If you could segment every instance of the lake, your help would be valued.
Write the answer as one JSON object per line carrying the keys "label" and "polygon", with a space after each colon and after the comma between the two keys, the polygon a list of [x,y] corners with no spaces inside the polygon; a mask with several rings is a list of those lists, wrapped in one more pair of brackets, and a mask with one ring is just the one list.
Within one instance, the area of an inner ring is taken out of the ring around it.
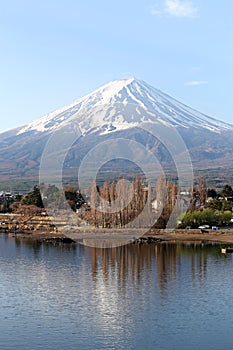
{"label": "lake", "polygon": [[163,244],[139,245],[135,244],[109,249],[92,248],[80,245],[63,245],[41,244],[30,241],[21,241],[0,233],[0,350],[36,350],[40,349],[73,350],[115,349],[140,350],[153,349],[218,350],[232,348],[233,310],[233,262],[231,254],[221,255],[219,245],[183,244]]}

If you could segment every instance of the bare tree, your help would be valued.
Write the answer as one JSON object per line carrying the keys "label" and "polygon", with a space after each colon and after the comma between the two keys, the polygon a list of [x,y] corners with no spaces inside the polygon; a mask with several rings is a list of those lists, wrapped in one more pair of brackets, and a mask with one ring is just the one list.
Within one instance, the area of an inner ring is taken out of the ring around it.
{"label": "bare tree", "polygon": [[90,188],[90,199],[91,213],[91,217],[92,217],[94,221],[94,225],[97,226],[98,226],[97,214],[98,200],[98,192],[96,182],[96,180],[94,179]]}
{"label": "bare tree", "polygon": [[105,181],[101,189],[100,194],[100,202],[102,221],[102,227],[105,228],[110,226],[109,217],[109,212],[110,196],[108,185],[109,184]]}

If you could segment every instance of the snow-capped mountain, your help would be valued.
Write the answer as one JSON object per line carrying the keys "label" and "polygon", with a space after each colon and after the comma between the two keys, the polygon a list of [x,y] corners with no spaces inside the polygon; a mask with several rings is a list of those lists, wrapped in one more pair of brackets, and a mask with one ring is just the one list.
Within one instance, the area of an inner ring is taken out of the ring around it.
{"label": "snow-capped mountain", "polygon": [[233,126],[222,122],[194,110],[155,88],[142,81],[132,78],[130,79],[113,81],[103,86],[91,93],[77,100],[71,104],[55,111],[23,127],[18,131],[18,135],[22,134],[29,131],[45,132],[52,132],[71,120],[71,118],[75,118],[83,135],[99,129],[105,129],[104,133],[112,132],[127,129],[138,126],[143,122],[158,123],[168,126],[172,126],[188,128],[201,128],[216,132],[227,130],[233,130]]}
{"label": "snow-capped mountain", "polygon": [[103,86],[91,93],[75,101],[71,104],[46,115],[41,118],[21,127],[0,134],[0,180],[10,178],[35,178],[38,174],[41,159],[46,143],[54,131],[65,130],[65,126],[72,126],[72,121],[79,128],[81,136],[72,149],[68,157],[67,167],[74,167],[87,153],[93,147],[104,140],[111,140],[122,137],[140,142],[148,149],[153,151],[161,162],[169,165],[169,159],[159,141],[147,134],[143,128],[145,124],[159,130],[161,125],[167,128],[176,128],[190,153],[195,169],[233,169],[233,126],[210,117],[189,107],[142,81],[133,78],[113,81]]}

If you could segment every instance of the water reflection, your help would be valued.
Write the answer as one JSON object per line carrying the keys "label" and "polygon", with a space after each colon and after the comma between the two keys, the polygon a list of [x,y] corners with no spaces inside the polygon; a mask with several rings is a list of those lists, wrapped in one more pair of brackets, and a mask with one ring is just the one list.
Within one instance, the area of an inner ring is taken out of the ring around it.
{"label": "water reflection", "polygon": [[135,244],[108,249],[100,249],[79,245],[40,244],[32,241],[20,241],[0,235],[0,348],[6,350],[55,349],[59,350],[70,349],[130,350],[153,349],[168,350],[177,349],[184,350],[188,348],[194,350],[203,350],[207,348],[220,350],[224,338],[224,346],[231,346],[232,341],[230,334],[233,322],[232,310],[233,306],[232,255],[222,256],[218,245],[184,244],[164,244],[139,245]]}
{"label": "water reflection", "polygon": [[215,244],[199,244],[201,243],[185,244],[162,243],[158,244],[144,245],[133,244],[107,249],[85,247],[85,251],[90,258],[92,279],[94,283],[101,274],[104,282],[108,283],[113,273],[117,279],[117,287],[124,288],[128,281],[140,285],[145,277],[145,272],[147,280],[152,280],[155,273],[157,280],[157,284],[161,294],[166,291],[170,283],[176,280],[177,276],[185,269],[186,272],[190,272],[193,284],[197,280],[200,282],[207,277],[208,257],[214,256],[216,258],[220,258],[220,247]]}
{"label": "water reflection", "polygon": [[[134,286],[137,289],[149,282],[157,288],[160,296],[167,295],[171,289],[176,280],[182,279],[182,275],[186,274],[191,280],[192,284],[201,283],[207,278],[208,270],[208,262],[212,263],[211,257],[215,259],[224,259],[220,254],[220,247],[215,244],[187,243],[173,244],[175,243],[143,244],[132,244],[105,249],[80,245],[58,244],[53,245],[30,240],[25,240],[15,239],[15,247],[19,254],[23,255],[25,259],[32,259],[28,252],[33,255],[34,259],[41,260],[43,256],[51,257],[52,264],[55,265],[62,259],[68,266],[80,261],[77,257],[85,256],[85,261],[89,260],[90,267],[86,266],[86,269],[90,268],[91,279],[95,288],[99,288],[100,282],[104,285],[112,284],[123,294],[129,284]],[[40,263],[38,270],[42,274],[43,267]],[[64,278],[68,280],[70,277],[68,273]],[[80,270],[80,265],[75,267]]]}

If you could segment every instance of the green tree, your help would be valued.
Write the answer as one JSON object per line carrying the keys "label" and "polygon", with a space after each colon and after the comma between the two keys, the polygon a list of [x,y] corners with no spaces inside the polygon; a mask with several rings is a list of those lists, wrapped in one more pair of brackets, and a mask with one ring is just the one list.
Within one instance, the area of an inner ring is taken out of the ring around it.
{"label": "green tree", "polygon": [[215,189],[208,189],[207,192],[208,197],[216,198],[218,194],[217,193]]}
{"label": "green tree", "polygon": [[229,185],[225,185],[221,193],[222,196],[225,197],[232,197],[233,195],[233,190],[231,186]]}
{"label": "green tree", "polygon": [[232,203],[227,201],[228,200],[216,198],[208,202],[207,207],[215,210],[222,211],[228,211],[232,209]]}
{"label": "green tree", "polygon": [[184,216],[181,223],[180,227],[183,228],[190,226],[193,228],[196,228],[201,225],[207,224],[211,226],[216,225],[220,226],[227,225],[231,222],[232,215],[231,211],[223,211],[215,210],[208,208],[207,209],[201,210],[202,211],[197,210],[193,212],[187,212]]}
{"label": "green tree", "polygon": [[82,195],[78,188],[70,186],[67,186],[64,191],[66,200],[67,200],[73,211],[74,209],[74,211],[78,208],[82,206],[83,203],[84,205],[85,200],[84,200]]}
{"label": "green tree", "polygon": [[219,199],[219,198],[215,198],[207,203],[207,207],[213,209],[213,210],[217,210],[221,211],[222,209],[222,200]]}
{"label": "green tree", "polygon": [[219,226],[228,225],[230,224],[232,216],[232,212],[230,211],[225,211],[223,212],[217,212],[216,215],[218,219],[218,224]]}
{"label": "green tree", "polygon": [[14,199],[15,202],[20,202],[21,201],[23,196],[21,194],[17,194]]}
{"label": "green tree", "polygon": [[23,199],[22,203],[26,205],[34,205],[40,208],[44,208],[44,207],[41,195],[39,186],[34,186],[32,191],[28,193],[24,199]]}
{"label": "green tree", "polygon": [[5,198],[2,203],[1,207],[1,211],[2,213],[6,213],[9,212],[9,201]]}

